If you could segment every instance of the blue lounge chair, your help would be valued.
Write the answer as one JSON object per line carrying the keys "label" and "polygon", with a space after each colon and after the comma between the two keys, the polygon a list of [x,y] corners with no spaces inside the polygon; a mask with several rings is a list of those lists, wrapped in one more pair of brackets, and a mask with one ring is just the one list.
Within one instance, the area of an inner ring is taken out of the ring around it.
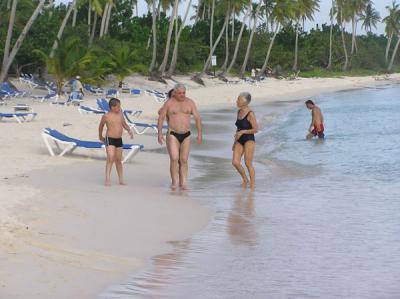
{"label": "blue lounge chair", "polygon": [[34,119],[37,115],[37,113],[31,112],[28,112],[24,113],[0,113],[0,121],[4,118],[11,118],[15,119],[18,123],[28,122],[29,121],[33,121]]}
{"label": "blue lounge chair", "polygon": [[131,95],[138,96],[141,94],[141,90],[139,89],[131,89]]}
{"label": "blue lounge chair", "polygon": [[154,97],[157,102],[162,103],[166,101],[167,99],[167,94],[156,90],[146,90],[145,93],[150,96]]}
{"label": "blue lounge chair", "polygon": [[[71,153],[77,148],[96,149],[105,148],[105,144],[103,142],[93,141],[86,141],[69,137],[63,134],[56,130],[49,128],[45,128],[42,133],[42,137],[50,155],[55,157],[56,155],[53,149],[50,145],[50,141],[53,141],[60,152],[57,156],[63,156],[67,153]],[[144,146],[140,144],[124,144],[122,149],[128,150],[128,154],[123,158],[123,164],[133,158],[138,152],[144,149]],[[62,151],[59,145],[64,145],[65,147]]]}
{"label": "blue lounge chair", "polygon": [[41,102],[46,102],[52,100],[57,101],[58,97],[58,96],[55,92],[51,92],[46,95],[44,96],[33,96],[33,99]]}
{"label": "blue lounge chair", "polygon": [[50,103],[52,104],[61,105],[65,106],[72,105],[80,105],[81,102],[83,102],[81,93],[79,92],[72,92],[69,96],[67,100],[67,101],[62,102],[58,101],[54,101]]}
{"label": "blue lounge chair", "polygon": [[[100,98],[96,100],[99,108],[100,109],[106,112],[108,112],[110,111],[109,104],[107,100],[103,98]],[[123,110],[123,112],[125,115],[129,115],[133,117],[137,117],[141,115],[142,111],[143,110]]]}
{"label": "blue lounge chair", "polygon": [[91,93],[95,95],[102,95],[104,92],[105,91],[101,88],[95,88],[89,84],[83,84],[84,89]]}
{"label": "blue lounge chair", "polygon": [[[158,133],[158,125],[156,124],[152,124],[139,122],[131,120],[129,116],[124,112],[125,119],[126,119],[128,124],[136,133],[140,135],[145,133],[148,130],[152,130],[156,133]],[[168,126],[164,125],[163,124],[163,129],[168,129]]]}
{"label": "blue lounge chair", "polygon": [[8,82],[3,82],[2,84],[1,82],[0,90],[2,90],[4,92],[9,94],[9,96],[14,97],[22,97],[26,95],[26,92],[20,92],[16,90],[14,90]]}
{"label": "blue lounge chair", "polygon": [[114,97],[118,97],[118,93],[119,94],[117,89],[108,89],[106,92],[106,97],[109,98]]}
{"label": "blue lounge chair", "polygon": [[[137,116],[135,112],[140,112],[139,115],[142,111],[141,110],[137,111],[133,110],[124,110],[123,113],[126,119],[129,126],[133,129],[134,129],[137,134],[144,134],[147,130],[151,129],[158,133],[158,129],[157,124],[150,124],[138,122],[131,120],[130,117],[132,117]],[[99,108],[104,110],[108,112],[109,108],[107,100],[103,99],[97,99],[97,101]],[[164,130],[165,129],[169,128],[167,126],[163,126]]]}
{"label": "blue lounge chair", "polygon": [[105,114],[106,112],[104,110],[100,109],[98,109],[86,106],[81,105],[78,107],[78,111],[82,114]]}

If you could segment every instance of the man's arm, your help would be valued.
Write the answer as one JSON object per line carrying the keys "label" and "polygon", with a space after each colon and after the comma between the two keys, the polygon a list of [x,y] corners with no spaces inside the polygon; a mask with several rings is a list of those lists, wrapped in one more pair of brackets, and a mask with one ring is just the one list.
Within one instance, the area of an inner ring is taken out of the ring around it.
{"label": "man's arm", "polygon": [[198,135],[197,136],[197,143],[200,144],[202,143],[202,125],[201,118],[194,101],[190,100],[192,104],[192,114],[195,120],[195,123]]}
{"label": "man's arm", "polygon": [[161,146],[163,144],[165,140],[164,139],[163,132],[162,132],[164,121],[167,115],[169,103],[168,102],[165,102],[161,109],[159,111],[159,115],[157,124],[158,132],[158,141]]}
{"label": "man's arm", "polygon": [[103,115],[100,122],[99,127],[99,140],[103,142],[104,142],[103,132],[104,126],[106,122],[106,117],[107,116]]}
{"label": "man's arm", "polygon": [[311,123],[309,128],[309,132],[311,132],[313,130],[315,117],[315,109],[316,108],[312,109],[312,118]]}

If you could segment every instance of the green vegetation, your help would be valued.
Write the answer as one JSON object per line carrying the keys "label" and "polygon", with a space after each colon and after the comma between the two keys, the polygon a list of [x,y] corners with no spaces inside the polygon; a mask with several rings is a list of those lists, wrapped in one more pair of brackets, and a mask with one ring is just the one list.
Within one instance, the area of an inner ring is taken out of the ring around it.
{"label": "green vegetation", "polygon": [[[331,16],[331,24],[316,25],[311,31],[305,32],[302,27],[305,20],[312,20],[315,13],[319,8],[319,0],[262,0],[252,3],[247,0],[218,0],[180,1],[148,0],[148,14],[137,17],[137,2],[133,0],[73,0],[70,5],[50,6],[53,1],[37,0],[0,0],[0,55],[3,59],[0,81],[6,80],[8,73],[47,71],[59,85],[70,77],[79,73],[86,82],[101,84],[112,74],[121,83],[130,73],[137,72],[158,79],[184,73],[197,73],[197,78],[212,70],[210,63],[212,54],[218,57],[217,73],[244,76],[253,68],[261,69],[261,75],[265,73],[277,76],[288,75],[299,70],[302,77],[337,77],[347,75],[368,75],[397,70],[400,63],[398,52],[400,44],[400,6],[395,1],[387,10],[387,15],[382,20],[370,0],[333,0],[331,12],[325,12]],[[372,32],[381,20],[386,24],[386,35],[377,35]],[[25,25],[42,1],[44,6],[29,28]],[[21,44],[15,44],[24,27],[28,33]],[[352,24],[354,29],[351,33],[344,30],[346,24]],[[176,4],[188,15],[177,15]],[[20,46],[15,52],[15,58],[9,55],[14,46]],[[357,34],[356,29],[359,22],[364,34]]]}

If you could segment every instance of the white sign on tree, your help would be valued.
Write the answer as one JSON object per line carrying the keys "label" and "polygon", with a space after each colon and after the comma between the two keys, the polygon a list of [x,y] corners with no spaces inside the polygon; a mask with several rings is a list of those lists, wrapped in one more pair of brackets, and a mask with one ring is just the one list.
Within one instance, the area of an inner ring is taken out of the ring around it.
{"label": "white sign on tree", "polygon": [[211,64],[212,66],[216,66],[217,64],[217,56],[213,55],[212,57]]}

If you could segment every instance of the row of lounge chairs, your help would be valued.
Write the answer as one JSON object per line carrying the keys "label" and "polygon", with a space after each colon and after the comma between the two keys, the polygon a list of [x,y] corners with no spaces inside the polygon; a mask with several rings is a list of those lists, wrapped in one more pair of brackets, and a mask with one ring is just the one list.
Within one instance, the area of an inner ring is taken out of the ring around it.
{"label": "row of lounge chairs", "polygon": [[[136,133],[140,135],[145,133],[149,130],[153,130],[154,132],[158,133],[158,129],[157,124],[150,124],[146,123],[138,122],[131,118],[141,116],[142,110],[123,110],[123,114],[128,124]],[[81,114],[85,114],[89,113],[94,114],[104,114],[109,112],[109,106],[107,100],[103,98],[97,99],[97,103],[98,107],[94,108],[81,105],[78,109]],[[163,129],[167,129],[167,126],[163,126]]]}

